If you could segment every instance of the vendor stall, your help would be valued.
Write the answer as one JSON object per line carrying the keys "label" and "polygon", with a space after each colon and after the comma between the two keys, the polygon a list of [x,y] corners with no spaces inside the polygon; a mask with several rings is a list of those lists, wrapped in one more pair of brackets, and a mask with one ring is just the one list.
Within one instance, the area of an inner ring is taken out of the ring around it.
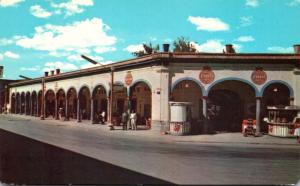
{"label": "vendor stall", "polygon": [[296,106],[292,106],[278,107],[273,106],[271,107],[267,107],[268,113],[268,118],[264,118],[264,120],[268,125],[268,134],[273,136],[284,137],[294,137],[295,122],[297,119],[297,114],[300,110],[300,107]]}

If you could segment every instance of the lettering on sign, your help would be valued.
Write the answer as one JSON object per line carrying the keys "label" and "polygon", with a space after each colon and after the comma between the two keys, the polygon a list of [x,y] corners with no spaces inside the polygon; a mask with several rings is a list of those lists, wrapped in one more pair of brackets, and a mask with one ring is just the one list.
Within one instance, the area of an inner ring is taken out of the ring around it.
{"label": "lettering on sign", "polygon": [[209,84],[213,82],[215,77],[215,74],[214,73],[209,66],[204,66],[202,70],[199,75],[199,78],[201,82],[205,84]]}
{"label": "lettering on sign", "polygon": [[252,82],[253,82],[258,85],[261,85],[265,83],[267,79],[267,75],[265,71],[261,68],[257,68],[254,72],[253,71],[251,76]]}
{"label": "lettering on sign", "polygon": [[132,84],[133,78],[133,77],[130,71],[128,71],[125,77],[125,83],[128,87],[129,86]]}

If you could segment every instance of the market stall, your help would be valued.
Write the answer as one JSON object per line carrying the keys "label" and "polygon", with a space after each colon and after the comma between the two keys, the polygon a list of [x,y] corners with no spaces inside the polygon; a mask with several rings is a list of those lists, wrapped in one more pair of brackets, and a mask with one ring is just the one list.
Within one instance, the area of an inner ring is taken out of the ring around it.
{"label": "market stall", "polygon": [[271,107],[267,107],[268,115],[268,117],[263,119],[268,125],[268,134],[273,136],[284,137],[294,137],[295,121],[297,121],[297,115],[300,110],[300,107],[296,106],[292,106],[278,107],[273,106]]}

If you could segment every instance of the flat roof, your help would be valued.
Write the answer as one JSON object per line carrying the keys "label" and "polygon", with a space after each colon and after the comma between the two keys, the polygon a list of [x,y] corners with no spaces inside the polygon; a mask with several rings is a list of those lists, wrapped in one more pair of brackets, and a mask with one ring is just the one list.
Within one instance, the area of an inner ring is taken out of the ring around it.
{"label": "flat roof", "polygon": [[[95,67],[67,72],[49,76],[45,77],[45,81],[53,81],[61,79],[66,79],[74,77],[84,76],[92,74],[96,74],[102,72],[110,72],[112,68],[116,71],[119,69],[130,68],[130,67],[148,64],[156,62],[160,62],[166,64],[174,62],[181,62],[185,60],[189,60],[189,62],[196,63],[201,63],[205,62],[214,63],[232,62],[240,64],[243,63],[260,63],[283,64],[291,64],[300,65],[300,54],[284,54],[262,53],[206,53],[172,52],[160,52],[136,58],[129,59]],[[12,87],[24,85],[37,83],[41,81],[43,77],[39,77],[34,79],[26,80],[22,80],[18,82],[8,84]]]}

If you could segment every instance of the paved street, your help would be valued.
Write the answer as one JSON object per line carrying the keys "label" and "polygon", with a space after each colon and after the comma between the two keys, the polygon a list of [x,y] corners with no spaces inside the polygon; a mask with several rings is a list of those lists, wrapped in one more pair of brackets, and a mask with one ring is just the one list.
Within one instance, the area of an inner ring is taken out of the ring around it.
{"label": "paved street", "polygon": [[[83,170],[95,169],[99,169],[99,173],[94,173],[89,176],[89,180],[91,176],[104,178],[108,173],[102,170],[118,170],[113,175],[123,174],[127,179],[126,183],[167,183],[169,182],[177,184],[285,184],[296,183],[300,178],[300,145],[296,144],[295,139],[280,139],[272,137],[265,137],[260,139],[248,138],[240,138],[243,140],[223,143],[217,140],[213,141],[211,137],[207,137],[205,141],[197,140],[197,136],[186,137],[170,136],[164,136],[151,131],[109,131],[107,126],[96,125],[92,125],[84,123],[68,122],[61,122],[49,120],[41,121],[36,118],[26,117],[14,117],[6,115],[0,115],[0,128],[6,131],[8,131],[68,150],[66,158],[70,152],[82,157],[72,159],[75,165],[80,159],[90,160],[89,165],[91,165]],[[51,158],[47,157],[47,161],[54,165],[63,162],[56,159],[59,157],[53,157],[56,161],[51,162]],[[5,144],[4,140],[14,138],[8,133],[6,138],[0,138],[0,145]],[[18,147],[13,147],[13,151],[18,154]],[[1,161],[4,161],[6,157],[1,153]],[[102,181],[106,184],[114,179]],[[1,163],[0,172],[4,171]],[[60,183],[64,183],[67,181],[63,179]],[[218,139],[218,134],[213,137]],[[123,182],[119,179],[116,183]],[[270,143],[264,143],[263,139]],[[34,170],[38,167],[30,167]],[[63,170],[67,167],[59,167]],[[40,162],[46,161],[41,158]],[[4,152],[2,146],[0,151]],[[31,152],[27,148],[27,153]],[[37,153],[33,157],[38,157]],[[9,169],[14,169],[12,165]],[[126,169],[126,174],[122,171]],[[101,181],[94,179],[98,183]],[[225,138],[220,134],[221,138]],[[262,140],[259,142],[254,140]],[[10,165],[6,164],[6,168]],[[271,143],[272,140],[276,142]]]}

